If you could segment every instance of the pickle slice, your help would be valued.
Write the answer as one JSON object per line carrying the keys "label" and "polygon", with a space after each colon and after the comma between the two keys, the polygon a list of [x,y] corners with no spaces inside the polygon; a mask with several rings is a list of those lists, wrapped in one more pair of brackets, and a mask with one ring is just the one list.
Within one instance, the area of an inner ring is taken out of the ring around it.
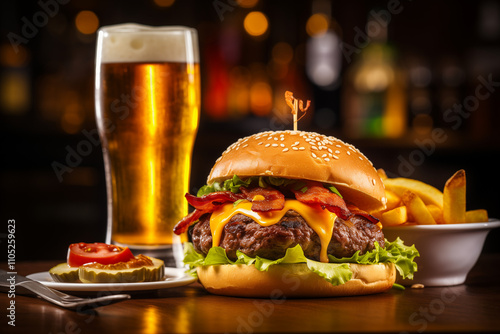
{"label": "pickle slice", "polygon": [[154,262],[152,266],[147,265],[135,268],[121,269],[100,269],[84,266],[79,267],[78,274],[81,282],[86,283],[119,283],[142,282],[158,281],[162,279],[164,275],[164,261],[154,258],[149,258]]}
{"label": "pickle slice", "polygon": [[55,282],[68,282],[66,283],[80,282],[79,277],[79,267],[72,267],[70,266],[66,263],[60,263],[49,270],[49,273],[52,278]]}

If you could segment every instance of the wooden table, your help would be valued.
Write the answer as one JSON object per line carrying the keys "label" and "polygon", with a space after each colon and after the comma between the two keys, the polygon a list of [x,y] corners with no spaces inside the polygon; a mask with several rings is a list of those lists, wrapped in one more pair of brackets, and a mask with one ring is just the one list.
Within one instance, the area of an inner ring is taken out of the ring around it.
{"label": "wooden table", "polygon": [[[0,303],[3,315],[0,319],[0,333],[107,333],[227,333],[251,333],[274,332],[278,333],[343,332],[426,332],[500,332],[500,254],[484,254],[469,275],[466,284],[457,286],[399,290],[394,289],[378,295],[336,298],[285,300],[253,299],[222,297],[207,294],[198,283],[183,287],[167,289],[145,294],[134,294],[132,299],[84,312],[66,310],[31,296],[16,295],[16,327],[8,326],[5,314],[9,299],[7,293],[0,293]],[[21,275],[48,270],[55,262],[38,262],[34,263],[17,263],[16,268]]]}

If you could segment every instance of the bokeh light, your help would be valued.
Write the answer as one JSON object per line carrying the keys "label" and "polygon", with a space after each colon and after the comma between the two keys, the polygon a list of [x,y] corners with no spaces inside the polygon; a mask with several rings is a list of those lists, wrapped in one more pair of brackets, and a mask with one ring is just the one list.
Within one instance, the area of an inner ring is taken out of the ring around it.
{"label": "bokeh light", "polygon": [[264,116],[268,115],[271,111],[272,107],[272,88],[268,83],[264,82],[257,82],[252,85],[250,91],[250,106],[253,113],[258,116]]}
{"label": "bokeh light", "polygon": [[94,12],[87,10],[83,10],[78,13],[75,19],[75,24],[78,31],[84,34],[91,34],[95,33],[99,26],[99,20],[97,16]]}
{"label": "bokeh light", "polygon": [[169,7],[173,5],[175,1],[176,0],[154,0],[154,2],[157,6],[162,7]]}
{"label": "bokeh light", "polygon": [[329,26],[329,20],[326,15],[319,13],[310,16],[306,24],[306,31],[308,35],[313,37],[324,33],[328,30]]}
{"label": "bokeh light", "polygon": [[7,44],[0,45],[0,65],[8,67],[17,67],[26,66],[28,59],[28,52],[26,48],[22,45],[17,45],[17,52],[12,46]]}
{"label": "bokeh light", "polygon": [[238,0],[236,1],[240,7],[247,8],[251,8],[257,5],[258,1],[259,0]]}
{"label": "bokeh light", "polygon": [[273,47],[272,52],[272,60],[277,63],[282,64],[287,64],[291,62],[293,58],[294,52],[292,48],[289,43],[283,42],[279,42]]}
{"label": "bokeh light", "polygon": [[248,13],[244,20],[244,28],[247,33],[252,36],[256,37],[265,34],[268,28],[268,20],[266,16],[261,12],[257,11],[252,12]]}

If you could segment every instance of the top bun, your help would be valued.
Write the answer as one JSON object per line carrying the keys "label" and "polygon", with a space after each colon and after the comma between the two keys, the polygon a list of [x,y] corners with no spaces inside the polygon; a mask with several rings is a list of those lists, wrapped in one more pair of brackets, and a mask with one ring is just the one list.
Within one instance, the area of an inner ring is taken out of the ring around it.
{"label": "top bun", "polygon": [[223,181],[237,175],[242,178],[254,176],[269,176],[317,181],[334,185],[339,191],[347,202],[351,203],[364,210],[369,211],[385,208],[386,201],[384,184],[370,161],[358,150],[353,146],[333,137],[312,132],[296,131],[267,131],[240,139],[227,148],[217,160],[211,171],[207,181],[208,184]]}

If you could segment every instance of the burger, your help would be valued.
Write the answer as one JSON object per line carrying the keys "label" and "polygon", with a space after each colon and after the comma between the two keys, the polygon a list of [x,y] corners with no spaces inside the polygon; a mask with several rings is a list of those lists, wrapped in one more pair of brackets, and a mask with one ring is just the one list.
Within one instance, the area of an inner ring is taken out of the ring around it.
{"label": "burger", "polygon": [[268,131],[243,138],[228,147],[216,161],[205,184],[196,195],[186,194],[186,200],[195,209],[174,227],[175,234],[189,233],[184,249],[184,261],[206,289],[211,293],[222,295],[271,298],[276,294],[287,297],[320,297],[370,294],[385,291],[394,285],[397,270],[403,278],[412,278],[417,266],[413,260],[419,254],[414,247],[405,246],[400,239],[390,242],[384,238],[380,223],[367,212],[385,207],[386,201],[384,184],[369,160],[353,146],[333,137],[305,131]]}

